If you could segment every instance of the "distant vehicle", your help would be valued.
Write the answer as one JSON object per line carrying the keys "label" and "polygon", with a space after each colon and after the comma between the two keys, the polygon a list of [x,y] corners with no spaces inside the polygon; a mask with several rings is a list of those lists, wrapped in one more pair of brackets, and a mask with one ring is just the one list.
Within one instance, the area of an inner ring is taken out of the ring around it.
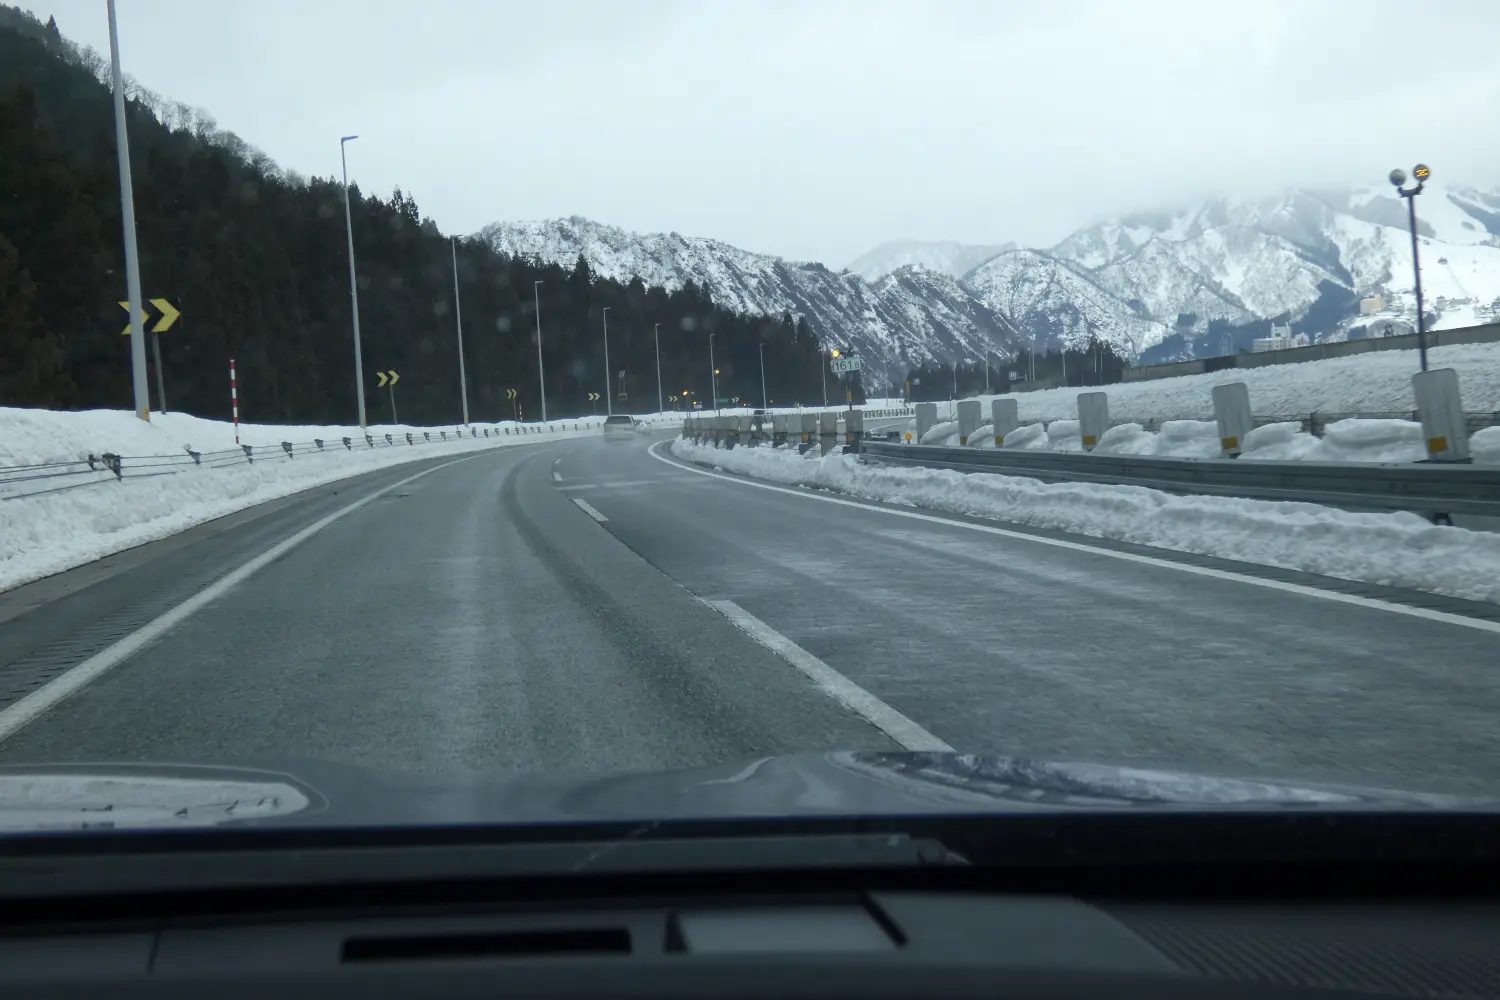
{"label": "distant vehicle", "polygon": [[602,432],[606,440],[621,440],[633,438],[637,432],[637,422],[631,417],[627,415],[615,414],[607,417],[602,427]]}

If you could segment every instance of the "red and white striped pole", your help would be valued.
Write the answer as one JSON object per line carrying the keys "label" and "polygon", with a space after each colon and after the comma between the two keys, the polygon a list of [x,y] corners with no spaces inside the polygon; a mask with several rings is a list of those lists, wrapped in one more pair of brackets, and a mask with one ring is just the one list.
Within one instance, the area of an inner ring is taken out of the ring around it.
{"label": "red and white striped pole", "polygon": [[238,425],[237,381],[235,359],[229,358],[229,367],[230,391],[233,425],[234,424],[235,444],[240,444]]}

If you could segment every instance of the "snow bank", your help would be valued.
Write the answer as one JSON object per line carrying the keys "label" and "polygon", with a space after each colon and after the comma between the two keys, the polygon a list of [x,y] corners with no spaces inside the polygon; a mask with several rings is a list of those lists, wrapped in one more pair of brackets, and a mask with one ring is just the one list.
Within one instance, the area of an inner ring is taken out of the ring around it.
{"label": "snow bank", "polygon": [[1317,445],[1318,439],[1301,430],[1300,422],[1288,421],[1263,425],[1250,431],[1241,443],[1242,450],[1241,459],[1252,459],[1286,461],[1303,459],[1311,449]]}
{"label": "snow bank", "polygon": [[[383,447],[367,448],[356,427],[241,425],[241,441],[255,446],[256,461],[218,467],[185,465],[176,474],[114,480],[101,472],[99,484],[47,495],[0,500],[0,591],[172,534],[208,520],[326,483],[380,468],[425,459],[598,433],[596,420],[553,421],[554,431],[523,436],[457,437],[458,427],[445,427],[449,441],[440,441],[436,429],[395,425],[371,426],[370,432]],[[156,415],[148,425],[128,411],[63,412],[0,407],[0,466],[71,461],[108,451],[127,456],[184,456],[184,445],[203,452],[234,447],[233,425],[179,414]],[[280,441],[306,442],[322,436],[329,449],[287,459],[280,450]],[[408,446],[403,437],[409,429],[419,442],[423,431],[433,433],[433,443]],[[347,452],[339,440],[347,434],[359,444]],[[515,424],[485,424],[493,436],[497,427],[515,432]],[[383,435],[389,431],[399,444],[385,448]]]}
{"label": "snow bank", "polygon": [[1058,419],[1047,424],[1046,429],[1048,445],[1052,451],[1082,451],[1083,447],[1081,439],[1080,422],[1075,419]]}
{"label": "snow bank", "polygon": [[1477,463],[1494,464],[1500,464],[1500,426],[1481,429],[1470,437],[1470,448],[1473,461]]}
{"label": "snow bank", "polygon": [[958,431],[958,424],[956,420],[937,423],[928,429],[919,443],[923,445],[946,446],[950,443],[949,438],[953,439],[951,443],[956,445],[956,438]]}
{"label": "snow bank", "polygon": [[[1314,411],[1334,413],[1397,413],[1415,408],[1410,379],[1419,368],[1416,351],[1382,351],[1353,356],[1285,365],[1276,365],[1105,386],[1112,419],[1141,422],[1181,418],[1201,419],[1213,416],[1211,392],[1213,386],[1242,380],[1248,386],[1253,412],[1260,416],[1304,415]],[[1444,346],[1429,351],[1431,368],[1453,367],[1458,373],[1464,408],[1471,412],[1500,411],[1500,343]],[[1005,397],[985,396],[981,399],[1012,398],[1017,399],[1022,422],[1076,418],[1078,395],[1087,389],[1067,388],[1018,393]]]}
{"label": "snow bank", "polygon": [[1130,422],[1109,427],[1101,437],[1095,448],[1096,452],[1109,454],[1132,455],[1150,455],[1155,453],[1156,435],[1143,429],[1142,424]]}
{"label": "snow bank", "polygon": [[1426,452],[1420,422],[1394,419],[1347,419],[1327,425],[1322,438],[1302,455],[1307,461],[1412,462],[1426,459]]}
{"label": "snow bank", "polygon": [[1030,450],[1045,450],[1051,447],[1045,426],[1039,422],[1018,427],[1005,435],[1003,449]]}
{"label": "snow bank", "polygon": [[798,484],[937,510],[996,518],[1007,522],[1275,566],[1380,585],[1407,587],[1469,599],[1500,602],[1500,534],[1433,526],[1416,514],[1356,513],[1316,505],[1204,496],[1180,496],[1138,487],[1069,483],[1043,483],[1033,479],[925,468],[891,468],[862,464],[852,457],[835,454],[820,458],[765,448],[715,449],[677,438],[671,446],[673,453],[687,460],[785,484]]}

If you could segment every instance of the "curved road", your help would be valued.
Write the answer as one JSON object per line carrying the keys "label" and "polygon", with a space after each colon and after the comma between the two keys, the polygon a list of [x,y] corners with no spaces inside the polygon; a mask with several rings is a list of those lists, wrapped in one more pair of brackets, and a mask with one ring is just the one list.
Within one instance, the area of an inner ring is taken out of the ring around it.
{"label": "curved road", "polygon": [[[1276,579],[1322,586],[1317,579],[1154,552],[1187,565],[1211,565],[1273,581],[1270,587],[1117,557],[1122,545],[1095,551],[979,531],[963,518],[911,518],[899,510],[754,485],[670,461],[663,440],[616,444],[590,439],[497,450],[461,460],[418,462],[310,491],[0,596],[0,763],[99,760],[223,762],[311,757],[414,772],[657,769],[816,749],[947,745],[964,750],[1492,793],[1500,789],[1500,671],[1493,609],[1385,593],[1483,620],[1480,628],[1276,588]],[[38,697],[102,658],[111,666],[37,714]],[[269,552],[275,556],[230,586],[213,582]],[[155,638],[138,631],[163,613],[175,616]],[[282,544],[332,514],[340,515],[288,547]]]}

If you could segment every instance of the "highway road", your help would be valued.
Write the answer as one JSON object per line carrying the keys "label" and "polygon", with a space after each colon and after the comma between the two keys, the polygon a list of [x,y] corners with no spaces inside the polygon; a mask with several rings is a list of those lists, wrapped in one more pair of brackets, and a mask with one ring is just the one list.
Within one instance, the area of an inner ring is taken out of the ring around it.
{"label": "highway road", "polygon": [[[1316,578],[1152,551],[1175,564],[1226,570],[1215,577],[1130,557],[1148,551],[1133,546],[1059,547],[1047,533],[996,536],[959,517],[912,518],[909,511],[751,483],[671,461],[664,437],[620,443],[579,439],[414,463],[334,484],[0,595],[0,763],[71,761],[261,762],[308,757],[421,773],[660,769],[811,750],[925,747],[1450,791],[1500,791],[1500,672],[1494,609],[1366,587],[1331,585],[1324,598],[1282,584],[1326,585]],[[1475,616],[1475,627],[1426,615],[1424,608]],[[1350,602],[1349,593],[1391,601],[1390,608]]]}

